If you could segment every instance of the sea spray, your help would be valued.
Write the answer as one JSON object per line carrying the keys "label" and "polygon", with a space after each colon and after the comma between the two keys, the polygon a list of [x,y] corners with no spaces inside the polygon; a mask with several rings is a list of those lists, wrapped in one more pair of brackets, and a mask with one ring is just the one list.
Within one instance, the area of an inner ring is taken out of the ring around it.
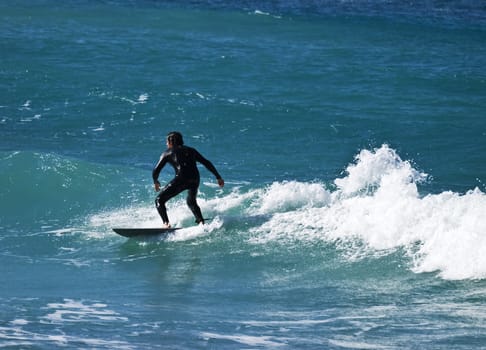
{"label": "sea spray", "polygon": [[254,208],[257,213],[261,214],[276,213],[289,211],[293,211],[300,208],[320,206],[328,204],[331,197],[330,193],[322,184],[316,183],[303,183],[295,181],[286,181],[284,182],[276,182],[263,190],[259,195],[258,200],[254,204]]}
{"label": "sea spray", "polygon": [[449,279],[486,279],[486,218],[484,214],[486,209],[486,194],[476,188],[463,195],[447,191],[437,195],[428,195],[422,200],[419,209],[424,210],[415,222],[415,230],[420,231],[421,237],[420,249],[413,255],[414,261],[413,270],[417,272],[426,272],[439,271],[442,278]]}
{"label": "sea spray", "polygon": [[[451,279],[486,278],[485,242],[486,219],[483,214],[486,209],[486,196],[478,188],[463,195],[451,192],[444,192],[436,195],[432,194],[421,197],[416,186],[426,179],[426,175],[414,169],[408,161],[402,161],[395,151],[385,145],[373,151],[362,151],[356,158],[356,162],[348,167],[346,177],[334,180],[339,189],[330,194],[330,200],[316,203],[305,199],[315,196],[317,184],[299,184],[301,205],[293,211],[277,211],[261,226],[253,228],[253,242],[264,243],[272,240],[343,242],[351,249],[367,247],[368,255],[388,253],[403,248],[408,254],[413,272],[438,271],[443,278]],[[285,191],[293,191],[295,184],[272,184],[266,194],[277,198],[264,197],[256,211],[261,211],[263,207],[268,212],[268,203],[274,203],[275,209],[286,206],[280,199],[290,198],[290,204],[296,204],[295,192],[286,194]],[[322,184],[317,192],[327,193],[326,186]],[[357,256],[352,252],[348,252],[348,256]]]}
{"label": "sea spray", "polygon": [[400,188],[403,190],[416,192],[416,184],[426,180],[427,174],[416,171],[412,166],[409,161],[403,161],[397,153],[387,145],[383,146],[373,151],[367,150],[362,150],[355,158],[355,163],[349,165],[346,170],[347,176],[343,178],[339,178],[334,181],[339,190],[338,193],[348,195],[357,192],[367,191],[388,186],[397,186],[404,185],[405,188]]}

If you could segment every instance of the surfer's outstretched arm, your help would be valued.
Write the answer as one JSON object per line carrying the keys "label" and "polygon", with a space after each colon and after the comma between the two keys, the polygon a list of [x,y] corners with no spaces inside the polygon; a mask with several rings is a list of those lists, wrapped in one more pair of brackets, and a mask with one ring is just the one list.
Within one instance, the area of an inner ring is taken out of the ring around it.
{"label": "surfer's outstretched arm", "polygon": [[224,180],[218,172],[212,162],[205,158],[197,151],[195,151],[196,155],[196,160],[200,163],[204,165],[216,178],[219,186],[224,188]]}

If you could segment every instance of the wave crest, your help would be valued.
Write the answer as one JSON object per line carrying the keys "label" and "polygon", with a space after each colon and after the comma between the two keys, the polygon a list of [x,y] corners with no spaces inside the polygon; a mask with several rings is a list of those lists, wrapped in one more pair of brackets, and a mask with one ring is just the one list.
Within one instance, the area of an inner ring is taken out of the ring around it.
{"label": "wave crest", "polygon": [[[438,272],[444,279],[486,279],[486,225],[486,195],[477,188],[464,194],[448,191],[438,194],[431,194],[421,197],[416,185],[427,179],[427,175],[414,169],[409,161],[404,161],[387,144],[373,151],[363,150],[355,159],[355,163],[348,166],[345,177],[334,180],[337,190],[329,192],[323,184],[297,183],[273,183],[255,207],[256,212],[275,213],[260,226],[253,228],[255,243],[289,239],[294,240],[340,242],[360,242],[360,248],[364,244],[369,254],[381,254],[399,249],[406,251],[411,263],[411,269],[416,272]],[[289,212],[280,210],[289,206],[295,208]],[[349,250],[357,245],[347,244]]]}

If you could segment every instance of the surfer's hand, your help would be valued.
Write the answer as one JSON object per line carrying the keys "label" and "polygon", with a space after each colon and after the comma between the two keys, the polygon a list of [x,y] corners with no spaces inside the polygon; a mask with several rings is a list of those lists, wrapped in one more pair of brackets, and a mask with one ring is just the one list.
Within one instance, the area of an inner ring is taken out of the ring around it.
{"label": "surfer's hand", "polygon": [[155,191],[158,192],[160,191],[160,182],[159,184],[158,182],[154,184]]}
{"label": "surfer's hand", "polygon": [[217,180],[218,181],[218,185],[221,187],[224,187],[224,181],[222,178]]}

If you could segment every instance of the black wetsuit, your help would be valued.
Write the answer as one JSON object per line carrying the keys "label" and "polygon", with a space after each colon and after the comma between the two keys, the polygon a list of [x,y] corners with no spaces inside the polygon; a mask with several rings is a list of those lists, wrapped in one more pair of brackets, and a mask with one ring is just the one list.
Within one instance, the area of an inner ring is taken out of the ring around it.
{"label": "black wetsuit", "polygon": [[212,163],[201,155],[196,149],[185,146],[174,146],[164,152],[153,170],[152,175],[154,183],[158,183],[158,177],[163,167],[168,163],[175,169],[175,177],[165,186],[157,197],[155,201],[157,209],[164,223],[169,223],[165,203],[172,198],[185,190],[188,190],[187,203],[195,217],[197,223],[204,222],[201,212],[196,200],[197,193],[200,181],[200,177],[196,162],[203,164],[217,179],[221,179],[221,177]]}

